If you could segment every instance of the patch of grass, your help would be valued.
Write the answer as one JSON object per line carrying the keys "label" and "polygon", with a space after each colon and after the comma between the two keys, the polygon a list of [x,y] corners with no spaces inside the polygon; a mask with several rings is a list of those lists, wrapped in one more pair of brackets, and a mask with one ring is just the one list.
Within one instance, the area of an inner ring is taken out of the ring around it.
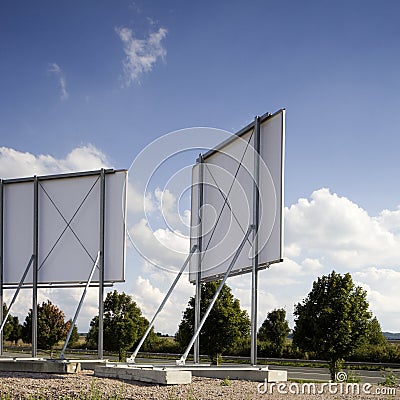
{"label": "patch of grass", "polygon": [[379,385],[390,387],[394,387],[398,386],[398,383],[399,379],[396,374],[391,371],[390,370],[387,374],[383,374],[384,381],[379,383]]}
{"label": "patch of grass", "polygon": [[359,383],[361,382],[361,378],[359,374],[358,374],[353,370],[348,370],[347,373],[347,377],[346,382],[349,383]]}
{"label": "patch of grass", "polygon": [[231,386],[231,381],[228,375],[227,377],[222,380],[221,379],[220,385],[223,386]]}
{"label": "patch of grass", "polygon": [[327,380],[323,380],[307,379],[298,379],[288,378],[288,381],[294,383],[302,384],[307,383],[323,383],[328,382]]}

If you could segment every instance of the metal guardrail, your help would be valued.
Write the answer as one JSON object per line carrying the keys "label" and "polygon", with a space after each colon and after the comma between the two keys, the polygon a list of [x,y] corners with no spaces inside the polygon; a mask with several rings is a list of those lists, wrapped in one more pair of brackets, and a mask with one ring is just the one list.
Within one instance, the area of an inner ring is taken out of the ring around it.
{"label": "metal guardrail", "polygon": [[[304,359],[258,357],[258,362],[265,364],[271,363],[282,364],[306,364],[311,366],[314,365],[328,365],[328,361],[324,360],[312,359],[313,360]],[[362,367],[390,368],[395,369],[400,369],[400,363],[383,363],[356,361],[347,361],[343,364],[349,367],[353,366]],[[175,360],[180,358],[182,354],[176,353],[146,352],[138,352],[138,358],[172,359]],[[67,349],[68,354],[83,354],[97,356],[97,350],[85,349]],[[250,357],[244,356],[235,356],[223,355],[222,360],[226,362],[230,360],[234,361],[250,363]],[[7,351],[19,353],[20,352],[27,353],[31,352],[31,348],[27,347],[11,346],[4,347],[5,354]],[[104,351],[104,355],[107,356],[118,357],[118,353],[109,351]],[[46,350],[38,350],[41,354],[50,356],[50,351]],[[204,359],[208,358],[208,355],[200,355],[200,357]],[[56,352],[60,349],[55,349],[54,352]],[[193,357],[189,354],[189,358]]]}

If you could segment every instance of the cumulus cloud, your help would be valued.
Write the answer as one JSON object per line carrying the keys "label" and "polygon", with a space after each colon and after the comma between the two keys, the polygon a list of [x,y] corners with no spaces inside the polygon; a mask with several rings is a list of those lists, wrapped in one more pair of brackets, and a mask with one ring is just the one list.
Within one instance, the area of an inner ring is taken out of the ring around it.
{"label": "cumulus cloud", "polygon": [[129,229],[129,234],[133,244],[142,256],[151,263],[161,268],[165,268],[169,270],[179,270],[181,265],[184,261],[188,254],[189,248],[189,239],[185,237],[179,232],[171,231],[170,229],[156,228],[152,228],[149,224],[147,220],[143,218]]}
{"label": "cumulus cloud", "polygon": [[128,191],[127,195],[128,199],[128,211],[131,215],[135,216],[140,213],[142,215],[144,211],[150,213],[156,209],[156,205],[153,198],[151,193],[142,194],[132,182],[128,182]]}
{"label": "cumulus cloud", "polygon": [[119,27],[114,29],[123,43],[125,56],[123,63],[123,67],[125,75],[125,85],[130,86],[133,82],[137,81],[142,74],[150,72],[153,68],[158,59],[164,59],[166,55],[166,50],[162,44],[162,40],[167,36],[167,29],[160,27],[157,32],[152,32],[146,39],[139,39],[135,37],[131,29],[124,27]]}
{"label": "cumulus cloud", "polygon": [[[137,277],[133,286],[133,290],[135,300],[141,309],[145,317],[150,321],[159,307],[175,277],[175,275],[165,272],[158,273],[150,279],[140,276]],[[157,317],[155,324],[155,329],[172,334],[176,332],[179,324],[182,317],[182,313],[186,308],[189,298],[194,295],[194,286],[189,283],[185,277],[182,277],[164,307],[162,311]],[[160,289],[162,286],[162,292]]]}
{"label": "cumulus cloud", "polygon": [[[322,275],[328,274],[333,270],[342,273],[351,272],[355,281],[367,290],[371,308],[380,321],[384,329],[395,329],[398,318],[393,316],[392,304],[397,304],[399,299],[395,289],[400,282],[399,262],[400,258],[400,209],[383,211],[377,216],[370,216],[366,211],[346,197],[333,193],[326,187],[313,192],[309,199],[299,199],[296,203],[285,209],[285,254],[283,263],[274,264],[259,274],[259,299],[258,322],[260,326],[268,312],[277,307],[285,307],[291,327],[293,327],[293,306],[303,300],[311,290],[312,282]],[[175,270],[179,268],[188,251],[188,240],[183,238],[178,232],[158,226],[155,218],[155,227],[150,226],[149,220],[143,219],[132,228],[132,233],[137,235],[137,239],[148,256],[149,262],[143,272],[148,282],[142,286],[153,293],[153,299],[159,299],[158,288],[164,287],[159,268],[154,267],[153,263]],[[174,194],[157,189],[151,196],[153,213],[162,211],[164,219],[176,221],[179,217]],[[249,275],[229,278],[228,283],[241,302],[243,308],[250,312],[250,293],[251,283]],[[177,320],[173,318],[165,321],[159,327],[173,333],[174,329],[171,322]],[[392,289],[388,290],[388,285],[392,285]],[[143,303],[146,296],[143,291]]]}
{"label": "cumulus cloud", "polygon": [[23,177],[37,175],[42,175],[75,171],[92,170],[109,167],[110,164],[105,154],[93,145],[88,145],[73,149],[64,159],[58,159],[50,155],[37,155],[27,152],[21,152],[12,148],[0,147],[0,175],[2,179]]}
{"label": "cumulus cloud", "polygon": [[58,80],[59,85],[60,89],[60,99],[64,101],[68,99],[69,95],[67,89],[66,79],[64,74],[60,66],[56,63],[51,63],[48,68],[48,72],[55,76]]}
{"label": "cumulus cloud", "polygon": [[319,260],[320,264],[329,265],[336,268],[343,268],[354,269],[379,265],[386,266],[398,266],[400,254],[400,235],[395,233],[400,227],[400,219],[398,214],[387,210],[378,217],[372,217],[364,210],[349,199],[331,193],[328,189],[324,188],[313,192],[310,199],[299,199],[298,202],[285,210],[285,240],[291,255],[297,259],[301,257]]}
{"label": "cumulus cloud", "polygon": [[183,215],[179,213],[176,196],[168,189],[162,190],[160,188],[156,188],[154,193],[155,195],[155,199],[158,210],[161,214],[162,218],[170,229],[174,231],[179,231],[186,230],[189,235],[190,217],[190,210],[184,210]]}

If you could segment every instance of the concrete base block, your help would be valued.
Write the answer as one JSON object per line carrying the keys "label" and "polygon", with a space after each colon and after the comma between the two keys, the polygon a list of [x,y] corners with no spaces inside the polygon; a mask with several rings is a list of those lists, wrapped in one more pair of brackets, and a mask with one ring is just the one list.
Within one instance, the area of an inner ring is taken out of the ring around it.
{"label": "concrete base block", "polygon": [[68,374],[77,373],[81,371],[81,365],[79,362],[75,362],[60,360],[34,359],[24,359],[22,358],[6,359],[2,358],[4,359],[0,359],[0,371],[5,372],[22,372],[45,373],[64,374]]}
{"label": "concrete base block", "polygon": [[186,366],[181,368],[186,370],[190,370],[193,376],[214,378],[219,379],[225,379],[227,378],[235,380],[246,380],[258,382],[263,382],[267,379],[268,382],[287,382],[287,371],[281,370],[271,370],[266,367],[206,367]]}
{"label": "concrete base block", "polygon": [[[81,365],[81,369],[84,370],[94,370],[96,367],[101,366],[105,366],[109,361],[104,359],[100,359],[92,360],[87,359],[85,360],[77,360]],[[75,360],[69,360],[72,361],[77,361]]]}
{"label": "concrete base block", "polygon": [[94,375],[98,377],[102,377],[126,380],[138,381],[156,384],[166,385],[187,384],[191,383],[192,375],[190,371],[186,371],[173,368],[159,368],[155,367],[151,368],[141,367],[114,364],[109,366],[101,366],[95,367]]}

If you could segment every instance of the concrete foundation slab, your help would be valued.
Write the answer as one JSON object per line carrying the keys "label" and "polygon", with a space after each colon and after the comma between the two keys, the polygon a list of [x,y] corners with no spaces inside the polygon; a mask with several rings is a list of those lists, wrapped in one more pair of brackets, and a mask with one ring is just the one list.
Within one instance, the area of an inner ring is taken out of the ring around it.
{"label": "concrete foundation slab", "polygon": [[[171,365],[132,364],[120,363],[109,363],[102,367],[95,367],[95,376],[132,380],[161,384],[175,384],[190,383],[192,376],[220,379],[245,380],[257,382],[265,382],[266,380],[270,383],[277,382],[287,382],[287,371],[275,369],[271,370],[267,367],[220,366],[216,367],[198,364],[191,364],[183,366]],[[188,373],[191,375],[183,375],[183,373]]]}
{"label": "concrete foundation slab", "polygon": [[56,360],[42,359],[16,358],[10,359],[2,358],[0,361],[0,371],[5,372],[23,372],[44,373],[65,374],[69,374],[76,373],[81,371],[81,365],[79,362],[75,362],[62,360]]}
{"label": "concrete foundation slab", "polygon": [[190,370],[193,376],[202,377],[206,377],[220,379],[246,380],[258,382],[263,382],[266,380],[271,383],[276,382],[287,382],[287,371],[283,370],[271,370],[266,367],[206,367],[186,366],[181,368],[185,368],[185,370]]}
{"label": "concrete foundation slab", "polygon": [[91,360],[89,359],[79,360],[69,359],[69,361],[75,361],[80,363],[81,365],[81,369],[84,370],[93,370],[97,367],[100,366],[104,366],[110,361],[103,359],[95,359]]}
{"label": "concrete foundation slab", "polygon": [[138,381],[156,384],[167,385],[187,384],[191,383],[192,375],[190,371],[186,371],[173,368],[145,367],[129,366],[125,364],[120,365],[116,364],[111,365],[95,367],[94,375],[98,377],[102,377],[126,380]]}

